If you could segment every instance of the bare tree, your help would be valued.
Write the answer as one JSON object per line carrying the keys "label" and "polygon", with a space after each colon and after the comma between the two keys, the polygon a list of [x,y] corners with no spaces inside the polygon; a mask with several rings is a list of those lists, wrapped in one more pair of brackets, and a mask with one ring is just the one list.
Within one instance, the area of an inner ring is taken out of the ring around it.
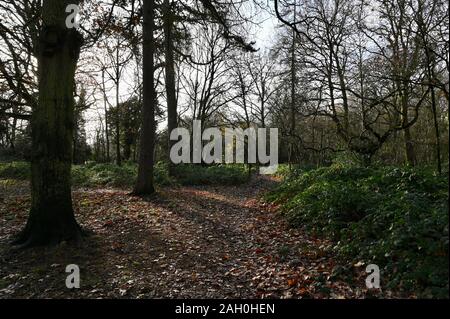
{"label": "bare tree", "polygon": [[108,77],[115,85],[115,112],[114,116],[115,132],[116,162],[120,167],[122,158],[121,158],[120,135],[120,110],[119,106],[120,102],[120,85],[124,72],[132,57],[132,53],[128,48],[128,44],[127,40],[121,37],[120,34],[113,33],[116,38],[113,42],[110,38],[106,38],[103,43],[106,53],[105,60],[107,65],[111,66],[103,69]]}

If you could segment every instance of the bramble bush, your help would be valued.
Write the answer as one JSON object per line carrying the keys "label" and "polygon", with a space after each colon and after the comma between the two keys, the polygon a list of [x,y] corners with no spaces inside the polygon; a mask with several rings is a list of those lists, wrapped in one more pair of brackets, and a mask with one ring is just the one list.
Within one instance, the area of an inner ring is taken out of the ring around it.
{"label": "bramble bush", "polygon": [[335,249],[339,257],[350,262],[374,263],[380,266],[387,288],[394,288],[410,292],[415,292],[422,297],[448,297],[449,238],[448,233],[448,175],[436,175],[427,169],[390,167],[386,168],[371,168],[355,167],[335,164],[330,167],[301,172],[297,169],[292,176],[287,176],[279,188],[267,195],[267,200],[281,204],[282,211],[292,225],[297,227],[301,226],[312,233],[326,237],[335,242]]}

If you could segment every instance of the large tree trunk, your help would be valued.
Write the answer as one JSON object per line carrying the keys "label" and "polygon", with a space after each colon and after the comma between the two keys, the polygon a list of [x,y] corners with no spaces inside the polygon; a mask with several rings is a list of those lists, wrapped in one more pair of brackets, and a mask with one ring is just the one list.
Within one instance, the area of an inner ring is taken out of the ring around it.
{"label": "large tree trunk", "polygon": [[174,42],[173,35],[173,24],[174,18],[171,9],[170,0],[164,0],[164,21],[165,53],[165,81],[167,100],[168,128],[168,144],[169,166],[169,175],[174,176],[174,166],[170,158],[170,151],[175,142],[170,140],[170,134],[177,126],[177,103],[176,94],[175,71],[175,67],[173,43]]}
{"label": "large tree trunk", "polygon": [[33,109],[32,120],[32,141],[33,145],[32,164],[32,181],[31,185],[32,203],[30,214],[25,228],[14,243],[23,247],[42,245],[80,238],[81,230],[75,219],[72,206],[71,189],[71,175],[72,143],[74,120],[74,77],[82,40],[81,35],[74,29],[67,29],[65,25],[66,14],[65,9],[68,4],[76,4],[80,1],[68,0],[44,0],[43,5],[43,25],[40,35],[38,63],[39,67],[39,98],[38,105]]}
{"label": "large tree trunk", "polygon": [[146,195],[154,193],[153,176],[154,157],[155,121],[155,105],[156,99],[154,83],[154,53],[155,47],[153,35],[154,27],[154,0],[144,0],[143,7],[143,16],[144,20],[143,25],[143,91],[142,118],[142,122],[140,142],[139,164],[137,180],[134,189],[133,194],[138,195]]}

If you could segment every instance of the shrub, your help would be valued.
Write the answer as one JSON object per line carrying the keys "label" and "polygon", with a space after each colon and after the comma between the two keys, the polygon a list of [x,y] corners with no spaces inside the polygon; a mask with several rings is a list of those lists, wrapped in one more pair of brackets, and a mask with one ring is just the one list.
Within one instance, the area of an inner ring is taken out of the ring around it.
{"label": "shrub", "polygon": [[24,162],[12,162],[8,163],[4,162],[0,162],[0,178],[5,179],[10,179],[25,180],[29,179],[31,174],[30,170],[30,166],[28,163]]}
{"label": "shrub", "polygon": [[[231,185],[245,183],[248,177],[248,173],[244,165],[216,165],[212,166],[190,165],[182,165],[176,166],[176,172],[177,178],[170,177],[168,173],[168,164],[164,162],[157,162],[154,167],[154,174],[155,184],[161,186],[173,185],[179,183],[185,185],[203,185],[216,184]],[[101,163],[89,162],[84,165],[72,165],[72,182],[73,186],[90,187],[100,186],[113,187],[133,187],[137,174],[137,165],[134,163],[124,163],[121,167],[111,163]],[[30,167],[29,163],[23,162],[14,162],[10,163],[0,163],[0,178],[7,179],[15,179],[26,180],[30,178]]]}
{"label": "shrub", "polygon": [[325,236],[335,241],[335,247],[339,257],[350,262],[360,261],[378,264],[388,280],[388,287],[420,292],[421,296],[448,296],[448,176],[438,176],[424,169],[402,168],[368,168],[348,167],[344,165],[335,165],[303,173],[301,176],[288,177],[280,187],[268,195],[266,199],[282,204],[282,211],[293,226],[302,226],[308,231]]}
{"label": "shrub", "polygon": [[183,185],[233,185],[245,183],[249,177],[245,165],[232,164],[224,165],[203,166],[199,165],[190,165],[186,164],[177,166],[175,168],[176,179]]}
{"label": "shrub", "polygon": [[120,166],[108,163],[94,164],[96,163],[89,163],[86,165],[76,165],[72,166],[72,181],[73,185],[82,186],[111,186],[120,187],[131,186],[135,180],[137,170],[136,165],[125,163],[124,165]]}

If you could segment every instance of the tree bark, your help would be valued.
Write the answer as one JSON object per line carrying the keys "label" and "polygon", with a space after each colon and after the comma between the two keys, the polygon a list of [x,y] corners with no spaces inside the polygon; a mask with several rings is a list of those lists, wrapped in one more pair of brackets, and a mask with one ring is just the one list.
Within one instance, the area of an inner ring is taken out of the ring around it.
{"label": "tree bark", "polygon": [[[295,141],[293,136],[295,131],[296,122],[295,101],[295,92],[296,78],[295,55],[295,48],[296,34],[294,30],[292,33],[291,60],[291,85],[290,90],[291,88],[290,111],[290,125],[289,132],[290,136],[289,138],[288,159],[289,171],[291,171],[293,162],[294,152],[294,145]],[[296,20],[296,7],[294,4],[294,24]]]}
{"label": "tree bark", "polygon": [[32,204],[28,220],[24,229],[13,244],[23,247],[52,244],[67,240],[78,240],[81,236],[82,232],[74,217],[71,194],[71,177],[72,143],[74,120],[74,79],[76,67],[82,42],[82,36],[74,29],[67,29],[65,25],[66,14],[65,10],[67,5],[80,3],[73,0],[44,0],[43,5],[43,24],[40,34],[38,62],[39,73],[39,98],[37,106],[33,110],[31,123],[32,127],[32,140],[33,150],[31,167],[32,171],[31,186]]}
{"label": "tree bark", "polygon": [[414,142],[412,138],[411,133],[410,126],[407,125],[408,121],[408,112],[409,94],[406,93],[407,88],[405,88],[402,94],[401,100],[402,98],[402,119],[404,128],[403,131],[403,135],[405,146],[405,151],[406,161],[408,165],[412,166],[416,166],[416,156],[414,146]]}
{"label": "tree bark", "polygon": [[116,134],[116,164],[121,167],[121,159],[120,138],[120,113],[121,115],[120,108],[120,75],[121,77],[119,58],[120,58],[119,53],[119,46],[120,44],[118,39],[118,41],[116,51],[116,59],[117,63],[116,68],[116,110],[115,118]]}
{"label": "tree bark", "polygon": [[427,36],[425,32],[423,32],[422,37],[424,44],[425,48],[425,52],[427,67],[427,72],[430,90],[431,100],[431,107],[433,118],[434,129],[435,141],[435,148],[437,164],[437,169],[439,174],[443,173],[442,172],[441,154],[440,139],[439,125],[437,115],[437,104],[434,84],[435,80],[435,75],[434,68],[435,62],[427,40]]}
{"label": "tree bark", "polygon": [[[10,145],[10,146],[13,151],[15,148],[16,135],[17,123],[17,118],[13,118],[12,124],[11,127]],[[13,106],[13,113],[18,113],[17,106]],[[19,102],[21,102],[20,99]]]}
{"label": "tree bark", "polygon": [[[435,90],[433,85],[430,86],[431,96],[431,102],[433,117],[434,128],[435,138],[435,146],[437,165],[438,173],[441,174],[442,172],[441,155],[440,138],[439,125],[437,115],[437,111]],[[430,79],[431,81],[431,76]]]}
{"label": "tree bark", "polygon": [[178,116],[177,111],[176,85],[175,80],[175,72],[174,49],[173,28],[174,20],[171,8],[170,0],[164,0],[164,37],[165,41],[164,45],[165,51],[165,82],[167,101],[168,129],[168,147],[169,169],[169,175],[174,177],[174,165],[170,159],[170,151],[175,142],[170,140],[170,134],[178,125],[177,120]]}
{"label": "tree bark", "polygon": [[407,127],[403,130],[403,134],[405,146],[405,150],[406,160],[408,165],[415,166],[416,164],[416,158],[415,153],[414,146],[411,134],[410,129],[411,128]]}
{"label": "tree bark", "polygon": [[108,118],[107,99],[106,91],[105,78],[105,69],[103,69],[102,72],[102,84],[104,103],[105,125],[105,129],[106,149],[106,160],[109,164],[110,160],[110,149],[109,130],[109,126],[108,128],[109,123]]}
{"label": "tree bark", "polygon": [[148,195],[154,193],[153,176],[154,157],[155,121],[155,107],[156,97],[154,83],[154,55],[155,47],[153,35],[154,27],[154,0],[144,0],[143,5],[143,93],[142,116],[142,122],[140,142],[140,148],[138,174],[133,194],[138,195]]}

